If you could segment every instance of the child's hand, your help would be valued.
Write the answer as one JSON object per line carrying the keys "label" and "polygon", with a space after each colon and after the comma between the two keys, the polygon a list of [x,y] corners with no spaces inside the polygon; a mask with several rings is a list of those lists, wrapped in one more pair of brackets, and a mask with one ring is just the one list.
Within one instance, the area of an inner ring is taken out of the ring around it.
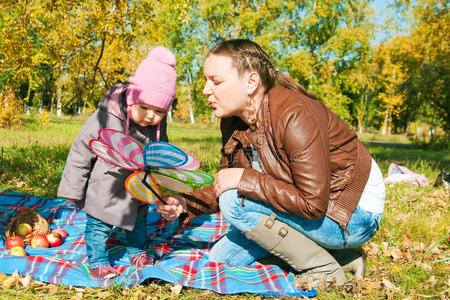
{"label": "child's hand", "polygon": [[183,212],[187,212],[185,199],[182,196],[178,195],[171,195],[164,198],[166,204],[159,202],[157,204],[157,212],[159,212],[163,217],[169,221],[171,221],[179,217]]}

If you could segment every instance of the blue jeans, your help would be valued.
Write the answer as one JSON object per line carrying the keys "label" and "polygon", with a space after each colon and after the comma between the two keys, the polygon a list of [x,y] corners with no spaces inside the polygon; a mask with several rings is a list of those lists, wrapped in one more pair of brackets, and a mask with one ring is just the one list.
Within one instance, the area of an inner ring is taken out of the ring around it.
{"label": "blue jeans", "polygon": [[270,215],[275,211],[278,220],[287,224],[305,235],[323,247],[330,249],[339,249],[354,248],[358,247],[370,239],[378,230],[381,219],[381,214],[377,214],[365,211],[357,207],[349,221],[347,227],[351,234],[349,235],[340,227],[338,223],[326,216],[316,220],[312,220],[297,216],[281,212],[270,206],[260,201],[244,198],[245,206],[242,206],[241,201],[236,189],[225,191],[220,197],[219,202],[220,209],[225,219],[231,223],[232,229],[213,246],[209,255],[209,260],[217,262],[224,262],[228,264],[240,266],[252,264],[255,260],[272,255],[269,252],[244,236],[243,232],[252,230],[261,220],[266,215]]}
{"label": "blue jeans", "polygon": [[[87,215],[87,222],[85,232],[85,238],[88,257],[89,267],[91,269],[95,269],[102,266],[110,265],[106,242],[110,235],[114,226],[108,224],[89,215]],[[131,231],[126,230],[127,244],[127,252],[130,259],[142,253],[146,252],[147,246],[147,232],[146,215],[137,218],[134,229]]]}

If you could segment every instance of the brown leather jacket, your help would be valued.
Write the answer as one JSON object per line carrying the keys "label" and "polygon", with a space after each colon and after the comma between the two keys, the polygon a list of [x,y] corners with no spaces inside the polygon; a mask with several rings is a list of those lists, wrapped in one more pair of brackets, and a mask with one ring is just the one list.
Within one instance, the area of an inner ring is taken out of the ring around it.
{"label": "brown leather jacket", "polygon": [[[346,230],[346,226],[361,197],[371,169],[371,155],[358,139],[356,135],[342,120],[323,104],[304,95],[278,85],[268,91],[268,96],[264,99],[258,112],[256,128],[248,127],[240,118],[234,117],[221,119],[221,127],[223,147],[220,168],[235,167],[245,168],[238,187],[238,194],[256,200],[262,201],[281,211],[310,219],[319,219],[325,214],[337,222]],[[211,186],[185,196],[188,203],[188,220],[197,215],[218,212],[218,201],[213,195]],[[251,168],[251,144],[257,152],[264,174]]]}

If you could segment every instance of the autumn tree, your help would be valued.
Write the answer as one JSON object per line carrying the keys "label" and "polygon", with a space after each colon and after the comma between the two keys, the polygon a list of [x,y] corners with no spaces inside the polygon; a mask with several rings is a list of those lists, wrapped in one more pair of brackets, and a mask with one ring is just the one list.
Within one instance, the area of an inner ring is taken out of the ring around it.
{"label": "autumn tree", "polygon": [[[441,128],[444,133],[443,140],[447,139],[450,131],[449,111],[450,107],[449,95],[450,77],[449,49],[450,16],[447,4],[434,0],[420,0],[408,2],[399,0],[396,7],[400,10],[399,14],[413,16],[409,18],[411,27],[409,33],[393,37],[386,43],[378,47],[377,54],[378,62],[385,61],[382,73],[388,75],[380,79],[380,83],[384,88],[379,96],[382,98],[387,119],[389,119],[388,110],[394,112],[394,116],[390,116],[397,128],[401,126],[404,130],[411,122],[419,120],[430,125],[432,129]],[[433,129],[429,132],[433,135]]]}
{"label": "autumn tree", "polygon": [[450,91],[450,15],[448,4],[444,2],[436,0],[419,0],[412,10],[414,28],[411,33],[410,38],[410,47],[405,60],[408,70],[408,77],[403,87],[409,98],[413,100],[416,107],[420,110],[423,117],[434,127],[440,126],[448,136],[450,129],[450,101],[449,97]]}

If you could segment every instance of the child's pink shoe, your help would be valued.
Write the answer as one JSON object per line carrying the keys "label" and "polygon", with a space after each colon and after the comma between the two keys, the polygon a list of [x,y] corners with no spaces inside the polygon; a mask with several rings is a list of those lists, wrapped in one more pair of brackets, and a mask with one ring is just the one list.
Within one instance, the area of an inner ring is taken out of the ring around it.
{"label": "child's pink shoe", "polygon": [[154,262],[153,258],[148,256],[147,253],[142,253],[130,259],[130,264],[138,268],[143,268],[147,266],[150,266],[154,264]]}
{"label": "child's pink shoe", "polygon": [[109,265],[105,265],[107,266],[102,266],[98,268],[90,270],[90,275],[95,278],[100,279],[104,278],[111,279],[121,274]]}

